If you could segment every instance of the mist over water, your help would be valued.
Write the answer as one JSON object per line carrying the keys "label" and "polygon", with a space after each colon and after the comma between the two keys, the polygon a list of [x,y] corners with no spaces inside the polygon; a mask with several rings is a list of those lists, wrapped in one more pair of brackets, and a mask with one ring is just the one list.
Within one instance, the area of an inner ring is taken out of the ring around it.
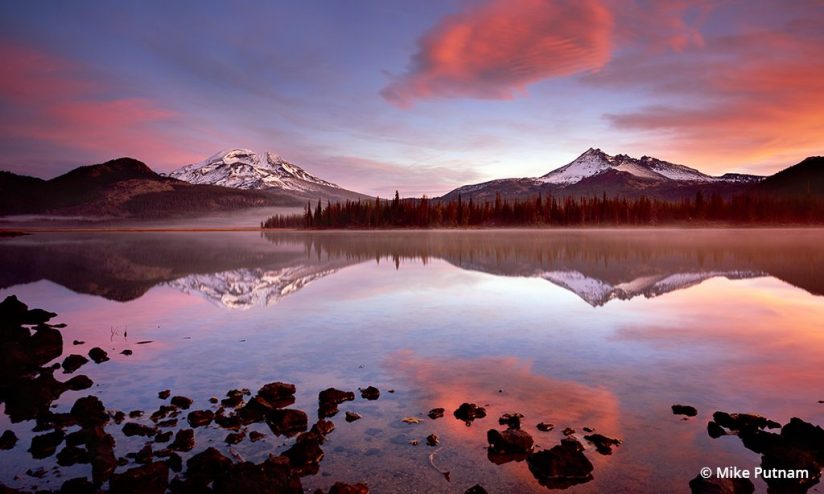
{"label": "mist over water", "polygon": [[[328,488],[332,480],[367,483],[375,492],[461,492],[478,482],[490,492],[545,492],[523,460],[497,465],[486,456],[486,433],[503,413],[523,413],[522,426],[544,450],[559,443],[564,428],[573,428],[594,467],[592,480],[570,488],[575,492],[683,492],[702,466],[756,467],[762,459],[733,436],[711,439],[706,426],[716,410],[757,413],[784,424],[794,416],[815,424],[824,424],[824,368],[820,365],[824,343],[824,229],[649,230],[563,230],[319,232],[40,233],[0,241],[0,299],[13,294],[29,305],[57,312],[67,353],[86,353],[94,345],[105,349],[113,359],[104,365],[87,364],[82,370],[97,384],[91,390],[63,393],[54,411],[67,411],[78,397],[92,393],[113,409],[153,411],[160,403],[156,393],[166,388],[195,399],[195,408],[208,408],[208,399],[240,386],[254,390],[271,381],[296,383],[296,407],[313,414],[319,391],[331,386],[347,390],[374,385],[383,391],[379,400],[346,402],[340,410],[359,412],[364,418],[350,424],[335,416],[336,430],[326,440],[320,474],[302,478],[305,488]],[[7,485],[57,487],[81,465],[33,481],[26,469],[54,466],[54,457],[34,461],[27,452],[33,421],[14,423],[0,414],[0,428],[13,430],[21,440],[14,450],[1,452],[0,480]],[[269,435],[265,441],[234,446],[246,460],[259,461],[288,447],[289,440]],[[610,456],[601,455],[583,438],[585,427],[623,441]],[[486,406],[488,416],[467,426],[450,414],[464,401]],[[197,443],[226,450],[221,429],[197,428]],[[433,450],[423,440],[431,432],[440,436],[437,465],[452,472],[449,483],[428,461]],[[670,410],[674,403],[696,406],[699,415],[685,420]],[[139,440],[116,435],[122,453],[140,448]],[[445,418],[430,421],[424,414],[433,407],[446,408]],[[536,430],[539,421],[555,425],[549,433]],[[422,424],[404,424],[402,417],[424,418]],[[757,492],[766,492],[766,483],[754,481]]]}

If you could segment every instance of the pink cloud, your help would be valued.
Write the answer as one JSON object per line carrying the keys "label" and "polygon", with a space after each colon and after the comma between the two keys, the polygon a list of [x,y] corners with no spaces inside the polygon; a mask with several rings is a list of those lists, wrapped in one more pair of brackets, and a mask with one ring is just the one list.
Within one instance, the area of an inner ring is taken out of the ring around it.
{"label": "pink cloud", "polygon": [[179,120],[179,115],[149,99],[132,97],[101,97],[102,94],[111,94],[114,89],[80,74],[83,68],[69,61],[23,46],[0,42],[0,53],[10,68],[0,80],[0,101],[10,110],[0,121],[0,130],[6,136],[43,143],[43,147],[77,151],[101,161],[121,156],[130,156],[147,161],[153,167],[153,162],[181,164],[196,161],[200,156],[187,151],[188,146],[169,132],[168,128]]}
{"label": "pink cloud", "polygon": [[757,32],[707,40],[705,49],[712,50],[713,57],[689,57],[659,64],[652,62],[618,64],[592,77],[591,82],[608,87],[648,86],[653,92],[681,102],[652,105],[627,112],[605,115],[616,129],[649,131],[659,137],[655,139],[676,159],[713,170],[728,170],[730,163],[743,165],[755,172],[760,164],[779,163],[785,166],[800,160],[806,155],[820,153],[824,131],[824,64],[820,63],[816,52],[822,36],[789,31],[785,33]]}
{"label": "pink cloud", "polygon": [[543,0],[490,0],[479,7],[454,14],[443,19],[419,40],[419,50],[412,58],[408,72],[393,81],[380,93],[389,101],[400,106],[409,106],[415,99],[438,97],[471,97],[497,99],[509,99],[530,84],[544,79],[599,69],[610,60],[613,15],[600,1],[592,0],[550,2]]}

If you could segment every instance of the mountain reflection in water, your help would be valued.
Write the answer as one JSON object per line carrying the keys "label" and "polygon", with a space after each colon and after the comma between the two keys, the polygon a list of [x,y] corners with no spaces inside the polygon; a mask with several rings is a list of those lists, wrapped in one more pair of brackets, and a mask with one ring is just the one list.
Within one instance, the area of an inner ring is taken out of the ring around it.
{"label": "mountain reflection in water", "polygon": [[818,230],[787,230],[672,230],[552,231],[539,230],[483,231],[286,232],[244,233],[77,233],[41,234],[0,242],[0,289],[46,279],[78,292],[120,301],[136,300],[154,286],[167,285],[188,294],[197,294],[225,308],[238,309],[271,305],[320,278],[332,275],[345,267],[364,262],[394,262],[399,268],[403,261],[440,259],[460,268],[501,276],[541,278],[572,292],[595,308],[615,299],[626,300],[641,296],[649,298],[690,287],[711,278],[724,277],[733,280],[772,276],[816,295],[824,295],[824,280],[815,273],[824,272],[823,233]]}

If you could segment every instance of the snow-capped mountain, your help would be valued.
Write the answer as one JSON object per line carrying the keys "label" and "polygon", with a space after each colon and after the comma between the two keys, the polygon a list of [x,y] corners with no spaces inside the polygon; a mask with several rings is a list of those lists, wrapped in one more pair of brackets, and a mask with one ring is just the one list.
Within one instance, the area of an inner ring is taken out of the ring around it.
{"label": "snow-capped mountain", "polygon": [[258,268],[242,269],[210,274],[192,274],[164,284],[187,294],[199,294],[209,301],[225,308],[245,310],[258,306],[269,306],[298,291],[313,281],[338,272],[338,268],[334,268],[311,265],[298,265],[276,270]]}
{"label": "snow-capped mountain", "polygon": [[229,149],[217,153],[203,161],[185,166],[167,174],[171,177],[191,183],[217,185],[241,189],[261,189],[276,188],[303,191],[311,184],[339,188],[337,185],[313,176],[298,166],[284,160],[279,156],[270,152],[259,154],[247,149]]}
{"label": "snow-capped mountain", "polygon": [[541,194],[586,197],[604,194],[609,196],[634,197],[644,196],[672,200],[677,200],[693,196],[699,191],[709,194],[714,193],[729,196],[740,192],[746,187],[761,181],[764,177],[743,174],[729,173],[719,176],[711,176],[696,169],[646,156],[635,158],[622,154],[611,156],[599,149],[590,148],[571,162],[539,177],[498,179],[483,183],[462,186],[444,195],[442,199],[453,200],[459,195],[473,197],[479,200],[490,200],[499,195],[505,198],[523,199]]}
{"label": "snow-capped mountain", "polygon": [[728,174],[716,177],[705,174],[695,169],[682,165],[671,163],[647,156],[636,159],[624,154],[611,156],[598,149],[590,148],[573,161],[536,179],[541,182],[555,184],[569,185],[579,182],[584,179],[598,175],[610,170],[628,173],[637,177],[662,181],[669,180],[684,182],[728,182],[757,181],[760,177],[738,174]]}
{"label": "snow-capped mountain", "polygon": [[614,285],[602,280],[588,276],[578,271],[550,271],[543,273],[540,277],[574,293],[593,307],[601,306],[614,299],[627,300],[640,296],[651,298],[674,291],[691,287],[713,278],[722,277],[732,280],[745,279],[768,276],[768,273],[761,271],[734,271],[699,271],[643,276],[630,281],[619,283]]}
{"label": "snow-capped mountain", "polygon": [[312,175],[299,166],[285,160],[280,156],[272,152],[258,153],[248,149],[234,148],[221,151],[200,162],[188,165],[171,172],[168,176],[190,183],[215,185],[232,188],[250,190],[276,190],[290,192],[300,197],[311,199],[323,198],[335,200],[365,198],[364,195],[344,189],[335,184]]}

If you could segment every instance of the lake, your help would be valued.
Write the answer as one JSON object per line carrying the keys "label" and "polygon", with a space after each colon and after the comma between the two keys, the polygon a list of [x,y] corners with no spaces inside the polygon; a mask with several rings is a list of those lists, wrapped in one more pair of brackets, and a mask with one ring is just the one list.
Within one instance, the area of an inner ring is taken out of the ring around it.
{"label": "lake", "polygon": [[[340,403],[317,474],[300,478],[304,489],[328,488],[336,481],[367,483],[372,492],[462,492],[478,483],[489,492],[547,492],[523,456],[489,453],[486,431],[507,429],[497,421],[504,413],[522,413],[521,429],[531,435],[537,452],[559,446],[566,433],[579,441],[592,468],[590,475],[570,483],[569,492],[687,492],[702,467],[736,466],[753,470],[763,458],[734,434],[711,439],[707,425],[716,411],[754,413],[785,425],[794,416],[814,425],[824,423],[824,229],[644,230],[522,230],[321,232],[42,233],[0,240],[0,300],[14,294],[25,304],[59,314],[51,322],[62,323],[62,357],[102,347],[111,359],[100,364],[89,362],[71,374],[54,371],[59,382],[83,373],[95,383],[90,389],[64,392],[51,402],[53,412],[68,412],[78,398],[93,394],[111,410],[147,412],[131,422],[152,425],[148,415],[166,402],[157,393],[166,389],[194,400],[191,410],[215,410],[210,397],[225,398],[226,392],[278,381],[296,384],[294,409],[305,410],[314,424],[320,391],[330,387],[355,392],[356,400]],[[14,448],[0,452],[0,482],[12,487],[58,489],[64,480],[91,473],[87,464],[56,468],[55,455],[35,460],[28,452],[35,422],[29,417],[10,417],[8,402],[0,419],[0,430],[12,430],[20,440]],[[195,429],[195,451],[211,445],[232,458],[260,462],[291,447],[295,440],[256,422],[246,428],[266,435],[260,441],[225,445],[226,430],[214,423]],[[123,435],[120,425],[109,424],[119,458],[141,449],[147,438]],[[452,414],[464,402],[484,407],[487,415],[467,424]],[[603,455],[586,436],[590,430],[622,442]],[[378,400],[365,400],[357,390],[371,385],[381,390]],[[674,415],[675,403],[696,407],[697,416]],[[444,407],[444,417],[430,420],[428,410]],[[768,490],[764,479],[754,479],[756,493]],[[350,423],[343,419],[347,410],[363,417]],[[438,435],[438,446],[425,443],[430,433]],[[553,425],[547,432],[535,428],[541,422]]]}

